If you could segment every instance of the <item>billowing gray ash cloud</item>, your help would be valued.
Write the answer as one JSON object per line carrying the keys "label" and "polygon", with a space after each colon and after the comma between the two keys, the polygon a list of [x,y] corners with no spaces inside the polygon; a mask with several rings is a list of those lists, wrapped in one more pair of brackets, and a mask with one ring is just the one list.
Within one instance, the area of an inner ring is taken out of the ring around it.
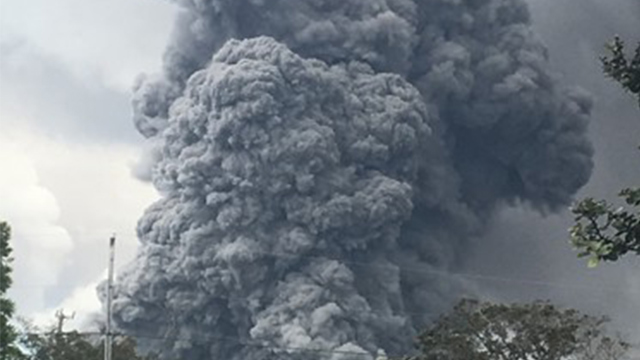
{"label": "billowing gray ash cloud", "polygon": [[[530,29],[528,9],[521,0],[176,0],[183,9],[166,53],[164,74],[144,79],[136,86],[134,105],[136,127],[157,149],[149,164],[149,176],[163,197],[144,214],[138,229],[141,245],[137,258],[122,274],[115,293],[115,322],[121,330],[142,337],[164,339],[159,349],[170,357],[188,359],[363,359],[381,349],[396,355],[408,349],[416,330],[466,290],[463,281],[447,275],[464,255],[466,239],[483,229],[483,223],[499,205],[523,201],[546,212],[565,205],[590,176],[592,151],[585,135],[591,105],[588,97],[577,89],[561,89],[547,67],[546,50]],[[299,352],[292,349],[325,349],[328,352]]]}

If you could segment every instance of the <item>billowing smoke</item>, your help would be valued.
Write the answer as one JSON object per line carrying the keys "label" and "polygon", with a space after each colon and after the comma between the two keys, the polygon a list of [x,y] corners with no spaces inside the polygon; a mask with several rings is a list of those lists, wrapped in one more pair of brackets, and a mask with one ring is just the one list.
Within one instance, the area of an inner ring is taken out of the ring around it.
{"label": "billowing smoke", "polygon": [[495,209],[505,203],[525,202],[545,212],[566,205],[590,176],[592,150],[585,136],[591,105],[589,98],[578,89],[561,89],[547,67],[546,49],[531,31],[528,9],[520,0],[175,0],[183,9],[166,53],[164,73],[141,80],[136,86],[134,102],[135,124],[155,150],[147,159],[148,175],[163,197],[144,214],[138,228],[141,245],[137,259],[124,271],[116,287],[115,322],[120,329],[142,338],[163,339],[159,348],[169,357],[185,359],[366,359],[380,348],[393,355],[406,351],[416,330],[466,290],[464,282],[452,275],[471,235],[479,233]]}

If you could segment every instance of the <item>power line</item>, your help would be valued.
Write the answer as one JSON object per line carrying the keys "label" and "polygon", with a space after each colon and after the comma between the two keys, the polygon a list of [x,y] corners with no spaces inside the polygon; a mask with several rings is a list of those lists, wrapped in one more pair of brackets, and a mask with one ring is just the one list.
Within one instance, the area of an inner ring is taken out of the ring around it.
{"label": "power line", "polygon": [[227,341],[234,341],[235,344],[246,347],[253,347],[282,352],[288,351],[295,352],[317,353],[324,354],[335,354],[348,355],[365,356],[370,357],[370,353],[365,353],[353,351],[330,349],[308,348],[297,346],[274,345],[270,345],[253,341],[247,341],[235,336],[217,335],[209,335],[205,337],[197,339],[171,336],[167,337],[138,335],[131,335],[123,334],[120,336],[131,337],[137,339],[158,340],[163,341],[170,340],[180,342],[193,342],[197,343],[213,341],[217,341],[223,343],[227,343]]}
{"label": "power line", "polygon": [[252,252],[268,256],[272,256],[282,258],[305,259],[328,260],[334,260],[339,262],[345,264],[374,269],[398,270],[401,272],[407,272],[440,276],[454,278],[454,277],[472,280],[482,280],[538,286],[555,287],[563,289],[571,289],[590,290],[597,289],[616,293],[635,294],[640,294],[640,290],[636,291],[629,289],[625,291],[610,287],[597,287],[594,285],[568,284],[537,280],[513,278],[481,274],[475,274],[467,272],[453,272],[435,269],[427,265],[417,266],[401,266],[396,264],[384,265],[341,259],[334,259],[322,256],[291,254],[254,250]]}
{"label": "power line", "polygon": [[[563,290],[584,290],[592,291],[597,290],[609,293],[626,294],[640,294],[640,290],[628,289],[623,290],[609,286],[595,284],[591,285],[583,284],[573,284],[553,282],[540,280],[505,277],[501,276],[481,274],[477,274],[466,272],[458,272],[442,270],[432,268],[427,265],[417,266],[400,266],[395,264],[383,265],[340,259],[333,259],[328,257],[308,255],[288,254],[253,250],[254,253],[281,258],[303,259],[334,260],[344,264],[367,268],[388,270],[391,269],[403,272],[471,280],[480,280],[543,287],[557,288]],[[41,288],[60,287],[60,284],[19,284],[17,283],[12,286],[13,289],[30,288]],[[69,286],[68,289],[74,289],[78,287]]]}
{"label": "power line", "polygon": [[[551,287],[566,290],[587,290],[592,291],[595,289],[614,293],[633,294],[640,294],[640,290],[626,289],[622,292],[619,288],[615,288],[605,285],[600,285],[572,284],[552,282],[541,280],[514,278],[494,275],[478,274],[467,272],[453,272],[435,269],[427,266],[409,266],[383,265],[354,261],[343,259],[332,259],[327,257],[304,254],[290,254],[268,251],[252,250],[254,253],[281,258],[327,259],[336,260],[344,264],[348,264],[363,267],[382,269],[388,269],[397,266],[398,270],[413,273],[427,274],[439,276],[454,277],[471,280],[482,280],[495,282],[510,283],[543,287]],[[138,236],[127,232],[128,235],[118,237],[139,242]],[[14,288],[27,287],[16,284],[15,283]],[[40,285],[35,284],[28,287],[37,287]],[[58,286],[56,285],[43,285],[43,287],[48,286]],[[96,237],[96,241],[104,239]],[[97,234],[101,232],[91,232]]]}
{"label": "power line", "polygon": [[592,291],[593,289],[604,290],[609,292],[631,294],[640,294],[640,290],[627,289],[625,292],[619,289],[604,285],[597,287],[594,285],[570,284],[552,282],[540,280],[512,278],[494,275],[478,274],[467,272],[453,272],[435,269],[427,265],[419,266],[402,266],[394,264],[388,265],[384,265],[355,261],[344,259],[333,259],[327,256],[303,254],[289,254],[272,251],[250,250],[254,253],[281,258],[329,260],[335,260],[345,264],[356,265],[354,266],[382,269],[395,269],[395,266],[400,271],[449,277],[455,277],[472,280],[483,280],[508,283],[516,283],[525,285],[554,287],[564,289],[573,289],[588,290]]}
{"label": "power line", "polygon": [[55,316],[57,319],[57,332],[62,334],[63,330],[64,322],[67,320],[73,320],[75,316],[75,312],[74,312],[70,315],[65,314],[63,309],[56,311]]}

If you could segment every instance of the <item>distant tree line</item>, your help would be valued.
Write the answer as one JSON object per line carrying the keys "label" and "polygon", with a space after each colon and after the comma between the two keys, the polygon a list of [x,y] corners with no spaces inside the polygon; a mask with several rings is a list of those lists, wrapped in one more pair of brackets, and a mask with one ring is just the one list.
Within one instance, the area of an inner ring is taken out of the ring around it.
{"label": "distant tree line", "polygon": [[457,304],[450,313],[444,315],[419,335],[416,345],[417,355],[406,357],[401,360],[589,360],[622,360],[631,346],[616,336],[608,334],[605,327],[609,319],[587,315],[572,309],[561,309],[548,302],[539,302],[505,305],[466,299]]}

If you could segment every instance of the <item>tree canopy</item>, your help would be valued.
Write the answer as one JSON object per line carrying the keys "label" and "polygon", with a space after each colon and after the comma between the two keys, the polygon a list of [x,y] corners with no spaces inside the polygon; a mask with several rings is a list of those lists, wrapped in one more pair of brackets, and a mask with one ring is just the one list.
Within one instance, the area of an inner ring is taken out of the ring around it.
{"label": "tree canopy", "polygon": [[15,328],[11,322],[15,309],[15,303],[8,297],[7,293],[12,284],[12,276],[11,278],[12,269],[11,264],[13,260],[11,256],[12,250],[10,243],[11,233],[11,227],[5,222],[0,222],[0,360],[15,360],[20,354],[19,350],[16,345],[17,334]]}
{"label": "tree canopy", "polygon": [[567,360],[571,359],[594,360],[619,360],[630,346],[624,341],[606,334],[604,327],[607,322],[606,318],[589,316],[572,309],[560,309],[547,302],[505,305],[471,300],[461,300],[450,313],[443,316],[418,337],[417,348],[420,354],[404,360]]}
{"label": "tree canopy", "polygon": [[640,43],[638,43],[633,56],[628,59],[625,53],[626,51],[624,42],[620,37],[616,36],[611,42],[606,45],[609,55],[601,57],[602,64],[604,73],[616,81],[627,91],[638,98],[639,105],[640,107]]}
{"label": "tree canopy", "polygon": [[597,265],[599,261],[616,261],[622,256],[630,252],[640,256],[640,188],[629,188],[622,190],[619,194],[624,200],[627,205],[635,210],[626,209],[622,207],[617,207],[604,200],[596,200],[592,198],[586,198],[573,207],[572,211],[575,215],[576,224],[571,229],[571,239],[574,246],[581,250],[578,256],[590,256],[589,265],[593,267]]}

